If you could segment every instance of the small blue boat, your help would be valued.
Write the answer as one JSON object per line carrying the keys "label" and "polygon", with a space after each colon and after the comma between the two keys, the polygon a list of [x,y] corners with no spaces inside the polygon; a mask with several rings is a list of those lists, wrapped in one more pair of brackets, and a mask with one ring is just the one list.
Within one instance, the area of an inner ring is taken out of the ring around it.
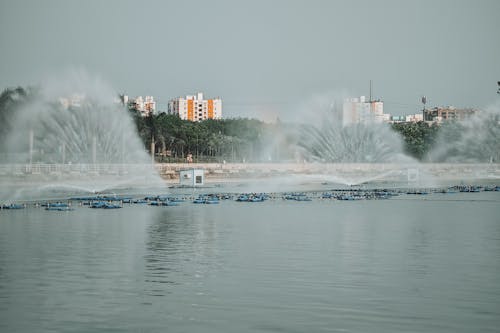
{"label": "small blue boat", "polygon": [[407,191],[406,194],[411,195],[425,195],[430,194],[427,191],[423,190],[414,190],[410,191]]}
{"label": "small blue boat", "polygon": [[89,206],[89,208],[103,208],[106,204],[106,202],[102,201],[94,201],[96,202],[91,202]]}
{"label": "small blue boat", "polygon": [[219,203],[219,199],[215,196],[209,195],[200,195],[199,197],[193,200],[193,203],[198,204],[217,204]]}
{"label": "small blue boat", "polygon": [[179,204],[180,203],[169,201],[153,201],[149,203],[149,205],[154,206],[178,206]]}
{"label": "small blue boat", "polygon": [[105,209],[118,209],[123,207],[118,204],[117,204],[106,202],[102,208]]}
{"label": "small blue boat", "polygon": [[25,207],[25,205],[19,204],[5,204],[0,206],[1,209],[9,209],[13,210],[18,209],[24,209]]}
{"label": "small blue boat", "polygon": [[196,204],[203,204],[205,203],[205,199],[203,198],[197,198],[193,200],[193,203]]}
{"label": "small blue boat", "polygon": [[239,195],[237,199],[236,200],[236,201],[241,202],[245,202],[249,200],[249,197],[246,195]]}
{"label": "small blue boat", "polygon": [[147,204],[148,202],[147,200],[141,199],[135,199],[131,201],[131,203],[136,204]]}
{"label": "small blue boat", "polygon": [[45,208],[45,210],[50,211],[70,211],[74,210],[74,209],[68,206],[49,206]]}
{"label": "small blue boat", "polygon": [[207,204],[219,204],[219,200],[216,198],[207,198],[204,203]]}
{"label": "small blue boat", "polygon": [[351,195],[345,194],[343,195],[341,195],[336,199],[341,200],[348,201],[355,200],[355,197]]}
{"label": "small blue boat", "polygon": [[294,196],[294,200],[297,201],[312,201],[312,199],[306,195],[304,194],[301,194]]}
{"label": "small blue boat", "polygon": [[170,202],[174,202],[179,203],[187,201],[183,198],[175,197],[172,197],[168,198],[169,203]]}

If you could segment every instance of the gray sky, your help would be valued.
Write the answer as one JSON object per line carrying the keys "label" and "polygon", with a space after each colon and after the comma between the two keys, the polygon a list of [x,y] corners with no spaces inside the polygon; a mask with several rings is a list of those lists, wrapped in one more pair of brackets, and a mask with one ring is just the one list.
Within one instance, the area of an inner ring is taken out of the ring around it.
{"label": "gray sky", "polygon": [[210,96],[222,96],[224,116],[255,116],[266,120],[293,111],[316,95],[348,93],[353,96],[369,95],[369,79],[374,81],[374,96],[385,101],[385,111],[396,115],[419,112],[421,94],[428,95],[428,105],[454,105],[460,107],[484,107],[498,100],[496,81],[500,80],[500,0],[455,0],[403,1],[399,0],[301,1],[260,0],[126,1],[98,0],[61,1],[49,0],[0,0],[0,88],[40,83],[46,77],[69,68],[82,68],[90,74],[102,77],[118,91],[133,96],[151,94],[163,105],[172,97],[203,91]]}

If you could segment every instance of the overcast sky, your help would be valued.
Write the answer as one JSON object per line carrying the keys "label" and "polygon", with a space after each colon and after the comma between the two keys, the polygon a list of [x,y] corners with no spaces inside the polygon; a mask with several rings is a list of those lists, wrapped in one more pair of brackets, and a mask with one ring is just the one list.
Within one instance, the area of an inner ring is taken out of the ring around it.
{"label": "overcast sky", "polygon": [[414,113],[421,109],[420,98],[424,93],[428,98],[428,105],[454,105],[460,107],[484,107],[498,101],[496,81],[500,80],[500,0],[436,0],[422,1],[380,0],[335,1],[223,0],[164,1],[60,0],[0,0],[0,88],[38,84],[47,77],[70,68],[80,68],[109,82],[116,91],[132,95],[154,95],[162,108],[170,98],[202,91],[209,96],[222,96],[224,116],[253,116],[266,119],[292,111],[315,96],[345,93],[352,96],[369,95],[369,79],[373,80],[373,96],[385,101],[385,111],[396,115]]}

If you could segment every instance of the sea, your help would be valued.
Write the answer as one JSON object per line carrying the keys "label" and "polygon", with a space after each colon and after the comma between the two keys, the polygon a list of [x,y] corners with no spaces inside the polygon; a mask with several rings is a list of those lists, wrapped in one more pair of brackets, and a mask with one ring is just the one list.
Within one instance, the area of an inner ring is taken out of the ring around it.
{"label": "sea", "polygon": [[233,198],[211,205],[183,202],[176,206],[160,207],[126,204],[120,209],[92,209],[75,203],[73,211],[48,211],[36,207],[0,211],[0,332],[205,332],[500,332],[500,192],[474,193],[431,193],[427,195],[401,195],[383,200],[359,200],[345,201],[315,198],[311,201],[282,200],[278,195],[264,202],[237,202]]}

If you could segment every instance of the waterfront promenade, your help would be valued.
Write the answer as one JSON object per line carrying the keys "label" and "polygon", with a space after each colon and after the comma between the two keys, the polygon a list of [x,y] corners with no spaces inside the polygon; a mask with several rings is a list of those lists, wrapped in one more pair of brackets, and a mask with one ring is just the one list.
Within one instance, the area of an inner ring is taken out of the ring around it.
{"label": "waterfront promenade", "polygon": [[224,163],[157,163],[153,165],[148,164],[0,164],[0,179],[13,179],[26,178],[34,180],[38,178],[77,178],[108,176],[125,177],[130,174],[150,173],[153,167],[163,179],[174,180],[178,178],[178,172],[183,169],[196,168],[205,169],[206,179],[261,178],[294,175],[332,175],[344,178],[369,179],[380,179],[413,180],[425,175],[442,179],[458,180],[479,179],[500,179],[500,163],[475,164],[461,163],[426,163],[404,164],[379,163],[375,164],[360,163]]}

